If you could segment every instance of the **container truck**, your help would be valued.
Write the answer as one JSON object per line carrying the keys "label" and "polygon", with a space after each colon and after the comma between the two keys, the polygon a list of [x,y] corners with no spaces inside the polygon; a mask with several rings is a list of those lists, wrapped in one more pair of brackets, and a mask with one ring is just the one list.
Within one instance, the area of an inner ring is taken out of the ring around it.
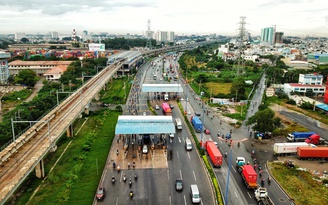
{"label": "container truck", "polygon": [[180,118],[175,118],[175,123],[176,127],[178,130],[182,130],[182,123]]}
{"label": "container truck", "polygon": [[254,189],[258,188],[257,179],[257,174],[252,165],[244,165],[240,167],[239,167],[238,171],[239,171],[248,189]]}
{"label": "container truck", "polygon": [[273,201],[271,200],[269,196],[266,188],[265,187],[261,187],[257,189],[256,188],[254,195],[255,193],[255,197],[258,203],[262,205],[274,205]]}
{"label": "container truck", "polygon": [[296,155],[298,146],[299,147],[315,147],[315,145],[306,143],[307,142],[292,142],[288,143],[275,143],[273,147],[273,152],[275,156],[295,155]]}
{"label": "container truck", "polygon": [[313,144],[316,145],[328,145],[328,140],[325,139],[320,137],[320,135],[316,134],[314,134],[312,135],[304,141],[307,143]]}
{"label": "container truck", "polygon": [[244,165],[245,165],[245,158],[243,157],[236,157],[236,167],[240,167]]}
{"label": "container truck", "polygon": [[162,103],[162,105],[163,113],[168,116],[171,116],[172,115],[172,111],[168,103]]}
{"label": "container truck", "polygon": [[198,117],[197,116],[193,116],[191,121],[193,126],[194,126],[194,127],[196,131],[197,132],[201,132],[203,127],[202,123]]}
{"label": "container truck", "polygon": [[293,142],[303,142],[309,137],[314,134],[316,133],[314,132],[293,132],[290,134],[288,134],[287,139],[288,141]]}
{"label": "container truck", "polygon": [[216,167],[221,167],[222,165],[222,155],[221,153],[213,141],[206,141],[205,146],[207,152],[215,168]]}
{"label": "container truck", "polygon": [[297,150],[297,155],[299,159],[319,159],[328,160],[328,147],[314,147],[316,148],[310,147],[298,147]]}

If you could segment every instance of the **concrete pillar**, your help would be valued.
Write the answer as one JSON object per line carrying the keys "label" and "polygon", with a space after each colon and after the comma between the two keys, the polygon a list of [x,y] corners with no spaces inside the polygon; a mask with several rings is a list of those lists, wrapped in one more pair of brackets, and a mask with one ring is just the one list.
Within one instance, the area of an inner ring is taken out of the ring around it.
{"label": "concrete pillar", "polygon": [[95,98],[98,102],[100,98],[99,93],[98,92],[95,96]]}
{"label": "concrete pillar", "polygon": [[36,165],[35,169],[36,173],[36,177],[40,178],[44,178],[45,176],[44,170],[44,166],[43,159],[41,159],[39,163]]}
{"label": "concrete pillar", "polygon": [[73,129],[72,125],[69,125],[68,129],[67,130],[67,137],[72,137],[73,135]]}
{"label": "concrete pillar", "polygon": [[88,115],[89,115],[89,107],[86,107],[84,111],[85,114]]}

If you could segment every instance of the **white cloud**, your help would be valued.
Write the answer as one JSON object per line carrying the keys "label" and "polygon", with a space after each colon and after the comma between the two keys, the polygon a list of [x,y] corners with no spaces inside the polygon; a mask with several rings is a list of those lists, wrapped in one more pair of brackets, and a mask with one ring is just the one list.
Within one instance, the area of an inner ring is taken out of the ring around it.
{"label": "white cloud", "polygon": [[74,27],[80,33],[84,30],[95,32],[105,31],[111,33],[136,33],[140,34],[147,29],[147,20],[151,18],[151,30],[170,30],[174,31],[178,34],[185,34],[196,33],[200,34],[211,33],[237,35],[239,26],[239,16],[246,16],[246,29],[253,34],[259,34],[262,28],[276,25],[278,31],[283,31],[287,35],[303,34],[318,35],[327,35],[328,27],[327,6],[320,0],[274,0],[270,1],[250,0],[231,0],[227,1],[209,0],[167,0],[163,1],[157,0],[91,0],[58,0],[53,2],[37,0],[18,0],[14,1],[8,0],[2,0],[1,4],[0,21],[1,33],[8,33],[23,32],[30,33],[56,31],[63,33],[70,33]]}

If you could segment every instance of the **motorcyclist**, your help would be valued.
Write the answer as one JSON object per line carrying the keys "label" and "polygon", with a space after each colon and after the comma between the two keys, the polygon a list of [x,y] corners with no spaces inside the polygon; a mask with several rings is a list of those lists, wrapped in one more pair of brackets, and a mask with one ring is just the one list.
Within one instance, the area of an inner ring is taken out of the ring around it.
{"label": "motorcyclist", "polygon": [[136,173],[135,173],[134,177],[136,181],[137,180],[137,176],[138,177]]}
{"label": "motorcyclist", "polygon": [[224,155],[225,155],[226,158],[227,156],[227,152],[226,151]]}

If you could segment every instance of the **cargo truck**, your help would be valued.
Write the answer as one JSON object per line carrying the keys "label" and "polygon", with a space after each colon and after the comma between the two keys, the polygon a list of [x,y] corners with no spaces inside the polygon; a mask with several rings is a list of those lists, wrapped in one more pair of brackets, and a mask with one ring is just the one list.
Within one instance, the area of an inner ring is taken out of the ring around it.
{"label": "cargo truck", "polygon": [[266,188],[265,187],[261,187],[257,189],[256,188],[254,195],[255,193],[255,197],[258,203],[262,205],[274,205],[273,201],[271,200],[269,196]]}
{"label": "cargo truck", "polygon": [[273,152],[275,156],[295,155],[296,155],[298,146],[299,147],[315,147],[315,145],[306,143],[307,142],[292,142],[288,143],[275,143],[273,147]]}
{"label": "cargo truck", "polygon": [[180,118],[175,118],[175,123],[177,130],[182,130],[182,123]]}
{"label": "cargo truck", "polygon": [[162,103],[163,114],[168,115],[166,116],[171,116],[172,115],[172,111],[168,103]]}
{"label": "cargo truck", "polygon": [[290,134],[288,134],[287,139],[290,142],[303,142],[309,137],[314,134],[316,133],[314,132],[293,132]]}
{"label": "cargo truck", "polygon": [[191,120],[192,124],[194,127],[196,131],[197,132],[201,132],[203,127],[202,122],[200,120],[197,116],[193,116]]}
{"label": "cargo truck", "polygon": [[306,143],[317,145],[328,145],[328,140],[325,139],[320,137],[320,135],[316,134],[314,134],[312,135],[305,140]]}
{"label": "cargo truck", "polygon": [[240,167],[239,167],[238,171],[239,171],[248,189],[254,189],[258,188],[257,179],[257,174],[252,165],[244,165]]}
{"label": "cargo truck", "polygon": [[215,168],[216,167],[221,167],[222,165],[222,155],[221,153],[213,141],[206,141],[205,146],[207,152]]}
{"label": "cargo truck", "polygon": [[319,159],[328,160],[328,147],[314,147],[316,148],[310,147],[298,147],[297,150],[297,155],[299,159]]}

